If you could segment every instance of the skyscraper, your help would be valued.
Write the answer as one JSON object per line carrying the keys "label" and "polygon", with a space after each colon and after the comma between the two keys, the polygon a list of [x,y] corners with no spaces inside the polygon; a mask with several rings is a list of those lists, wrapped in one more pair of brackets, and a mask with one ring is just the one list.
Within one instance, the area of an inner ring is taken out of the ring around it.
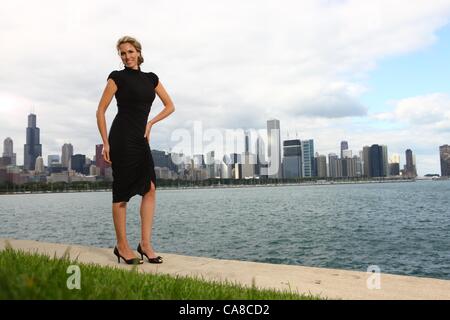
{"label": "skyscraper", "polygon": [[243,178],[251,178],[255,177],[257,160],[257,155],[254,154],[250,152],[252,144],[251,135],[250,136],[250,131],[246,130],[245,133],[245,150],[242,154],[241,157],[242,163],[242,174]]}
{"label": "skyscraper", "polygon": [[362,152],[362,160],[363,172],[363,176],[367,177],[371,177],[370,162],[370,147],[368,146],[364,146]]}
{"label": "skyscraper", "polygon": [[328,155],[329,169],[329,176],[332,177],[336,178],[337,177],[342,177],[342,163],[341,159],[339,159],[337,154],[333,153],[329,153]]}
{"label": "skyscraper", "polygon": [[232,177],[232,167],[231,160],[229,155],[223,155],[222,160],[223,161],[219,161],[219,171],[218,175],[223,179],[231,179]]}
{"label": "skyscraper", "polygon": [[370,177],[381,177],[386,176],[387,172],[385,162],[384,164],[384,160],[385,156],[387,160],[387,148],[384,146],[376,144],[375,144],[370,147],[369,158],[369,163]]}
{"label": "skyscraper", "polygon": [[255,177],[255,175],[256,155],[250,152],[245,152],[241,154],[242,178],[251,178]]}
{"label": "skyscraper", "polygon": [[414,158],[413,154],[411,149],[407,149],[405,152],[406,160],[406,164],[404,168],[404,172],[407,177],[416,177],[417,175],[417,173]]}
{"label": "skyscraper", "polygon": [[450,146],[446,144],[439,147],[440,153],[441,177],[449,177],[450,175]]}
{"label": "skyscraper", "polygon": [[245,151],[243,152],[250,152],[250,146],[251,140],[250,133],[247,129],[245,132]]}
{"label": "skyscraper", "polygon": [[[177,170],[177,166],[173,163],[171,155],[165,151],[163,151],[155,149],[151,150],[152,155],[155,168],[156,167],[167,168],[172,171],[176,171]],[[201,159],[196,159],[199,160],[203,163],[202,169],[206,168],[203,155],[201,155]]]}
{"label": "skyscraper", "polygon": [[34,170],[36,159],[38,156],[42,156],[42,146],[40,143],[40,129],[36,125],[36,114],[28,114],[28,126],[26,129],[26,143],[24,146],[24,169],[29,170]]}
{"label": "skyscraper", "polygon": [[76,154],[72,156],[70,161],[71,165],[71,169],[79,173],[84,174],[89,174],[89,166],[86,166],[86,159],[85,155],[80,154]]}
{"label": "skyscraper", "polygon": [[[357,156],[353,157],[352,156],[352,150],[349,150],[347,144],[345,144],[346,149],[341,149],[341,156],[342,172],[342,176],[345,177],[355,177],[357,174],[357,166],[358,158]],[[342,142],[341,145],[342,147]]]}
{"label": "skyscraper", "polygon": [[257,175],[261,175],[261,168],[263,164],[266,164],[265,151],[265,146],[264,141],[262,137],[258,135],[256,142],[256,163],[255,172]]}
{"label": "skyscraper", "polygon": [[382,176],[383,176],[387,177],[389,174],[388,153],[388,150],[386,145],[381,145],[382,155],[382,169],[383,167]]}
{"label": "skyscraper", "polygon": [[270,178],[282,178],[281,161],[281,146],[280,125],[280,121],[276,119],[267,120],[268,151],[268,160],[269,164],[267,173]]}
{"label": "skyscraper", "polygon": [[232,179],[242,179],[242,168],[240,154],[235,153],[231,153],[228,160],[229,160],[230,165],[231,165],[229,169],[231,173]]}
{"label": "skyscraper", "polygon": [[3,153],[2,157],[7,157],[11,159],[11,162],[9,162],[13,165],[16,165],[16,153],[13,152],[13,140],[9,137],[7,137],[4,141]]}
{"label": "skyscraper", "polygon": [[363,152],[361,149],[358,153],[358,156],[356,156],[356,176],[360,177],[363,176],[363,162],[362,158],[363,156]]}
{"label": "skyscraper", "polygon": [[389,162],[389,175],[392,176],[398,176],[400,171],[399,170],[399,163],[395,162],[391,162],[390,164]]}
{"label": "skyscraper", "polygon": [[317,155],[316,159],[317,167],[317,176],[320,177],[327,177],[327,169],[326,156],[324,155]]}
{"label": "skyscraper", "polygon": [[389,158],[389,175],[392,176],[398,176],[400,173],[400,155],[398,154],[392,154]]}
{"label": "skyscraper", "polygon": [[[340,148],[341,153],[340,155],[341,159],[344,158],[344,150],[348,150],[348,142],[346,141],[341,141],[341,150]],[[350,156],[351,158],[351,155]]]}
{"label": "skyscraper", "polygon": [[212,150],[206,153],[206,163],[205,161],[206,169],[208,174],[208,178],[212,178],[216,177],[217,173],[217,169],[215,161],[215,152],[216,151]]}
{"label": "skyscraper", "polygon": [[283,141],[283,178],[298,178],[302,177],[302,162],[301,141],[298,139],[294,139],[292,140],[287,140]]}
{"label": "skyscraper", "polygon": [[106,162],[102,154],[103,148],[103,144],[97,144],[96,147],[95,161],[96,167],[100,169],[100,176],[105,176],[105,168],[110,166],[109,163]]}
{"label": "skyscraper", "polygon": [[35,168],[34,166],[35,173],[40,174],[38,173],[43,173],[45,170],[43,158],[40,156],[39,155],[36,159],[35,164]]}
{"label": "skyscraper", "polygon": [[345,177],[356,177],[357,175],[357,165],[358,157],[356,156],[352,157],[347,157],[343,159],[341,159],[342,165],[342,176]]}
{"label": "skyscraper", "polygon": [[308,139],[310,140],[303,140],[301,141],[302,157],[302,165],[303,163],[302,176],[305,177],[312,177],[314,172],[314,144],[313,139]]}
{"label": "skyscraper", "polygon": [[73,155],[73,148],[72,144],[68,143],[65,143],[62,147],[62,151],[61,162],[63,167],[70,168],[70,164],[71,158]]}

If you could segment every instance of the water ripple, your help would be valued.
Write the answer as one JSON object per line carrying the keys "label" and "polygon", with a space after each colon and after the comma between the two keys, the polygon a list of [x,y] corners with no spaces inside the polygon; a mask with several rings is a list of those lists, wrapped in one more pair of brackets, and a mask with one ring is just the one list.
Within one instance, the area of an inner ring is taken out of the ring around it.
{"label": "water ripple", "polygon": [[[450,279],[450,214],[449,208],[450,181],[422,181],[413,183],[362,184],[355,185],[263,187],[226,189],[159,190],[157,194],[153,233],[153,243],[156,250],[195,256],[335,268],[365,271],[369,265],[378,265],[383,272]],[[6,237],[107,247],[115,245],[115,234],[112,220],[110,192],[88,192],[83,193],[9,195],[0,196],[0,237]],[[140,235],[139,195],[130,200],[127,209],[127,231],[130,244],[138,243]]]}

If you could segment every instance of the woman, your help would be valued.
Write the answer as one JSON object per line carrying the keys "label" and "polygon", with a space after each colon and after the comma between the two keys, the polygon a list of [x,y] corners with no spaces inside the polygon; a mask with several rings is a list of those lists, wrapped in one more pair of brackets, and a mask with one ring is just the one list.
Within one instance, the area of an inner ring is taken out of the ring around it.
{"label": "woman", "polygon": [[[118,40],[116,47],[124,65],[124,69],[110,72],[107,83],[98,106],[97,115],[97,123],[103,142],[103,149],[102,154],[106,162],[111,164],[113,174],[112,209],[117,242],[114,252],[120,264],[120,257],[128,264],[142,264],[144,254],[150,263],[162,263],[162,257],[157,255],[151,246],[151,235],[155,203],[156,179],[151,151],[149,146],[151,129],[154,124],[170,115],[175,109],[170,97],[155,73],[141,71],[140,66],[143,62],[141,44],[133,37],[125,36]],[[126,209],[129,199],[136,194],[142,195],[140,210],[141,220],[141,240],[137,248],[142,258],[137,258],[128,244],[126,233]],[[109,136],[107,135],[105,113],[114,95],[117,101],[118,111],[111,126]],[[164,109],[147,123],[149,111],[157,93],[164,105]]]}

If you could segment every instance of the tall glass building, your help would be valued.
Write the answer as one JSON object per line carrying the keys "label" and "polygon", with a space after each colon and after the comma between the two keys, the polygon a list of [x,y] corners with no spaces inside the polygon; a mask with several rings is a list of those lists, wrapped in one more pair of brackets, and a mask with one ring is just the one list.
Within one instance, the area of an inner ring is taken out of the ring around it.
{"label": "tall glass building", "polygon": [[28,114],[28,126],[26,129],[26,143],[24,146],[24,168],[27,170],[34,170],[35,166],[36,159],[38,156],[42,156],[42,146],[40,143],[40,129],[36,125],[36,114]]}
{"label": "tall glass building", "polygon": [[369,165],[370,177],[382,177],[387,176],[388,172],[387,151],[387,146],[375,144],[370,147],[369,156]]}
{"label": "tall glass building", "polygon": [[347,150],[348,150],[348,142],[346,141],[341,141],[341,147],[340,149],[341,153],[340,155],[341,159],[345,157],[344,155],[344,151]]}
{"label": "tall glass building", "polygon": [[72,144],[68,143],[65,143],[62,147],[61,162],[63,167],[70,168],[70,164],[71,158],[73,155],[73,148]]}
{"label": "tall glass building", "polygon": [[302,177],[302,161],[301,142],[298,138],[293,140],[285,140],[283,143],[283,178],[298,178]]}
{"label": "tall glass building", "polygon": [[312,177],[315,170],[314,169],[314,144],[313,139],[308,139],[310,140],[302,140],[301,142],[302,156],[302,176],[305,177]]}

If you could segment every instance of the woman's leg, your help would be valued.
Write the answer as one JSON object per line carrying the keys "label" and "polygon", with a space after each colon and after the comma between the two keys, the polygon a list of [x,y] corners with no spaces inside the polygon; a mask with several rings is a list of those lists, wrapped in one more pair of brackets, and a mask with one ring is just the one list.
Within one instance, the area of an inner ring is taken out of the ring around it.
{"label": "woman's leg", "polygon": [[127,202],[116,202],[118,203],[113,203],[112,207],[113,213],[113,219],[116,233],[117,243],[117,247],[121,255],[126,259],[136,258],[136,256],[133,252],[129,246],[126,235],[126,212]]}
{"label": "woman's leg", "polygon": [[152,234],[153,219],[154,215],[156,195],[156,191],[153,182],[151,182],[151,187],[149,192],[148,192],[142,197],[140,209],[141,221],[141,242],[140,242],[142,250],[150,257],[148,258],[153,258],[157,256],[154,251],[151,244]]}

